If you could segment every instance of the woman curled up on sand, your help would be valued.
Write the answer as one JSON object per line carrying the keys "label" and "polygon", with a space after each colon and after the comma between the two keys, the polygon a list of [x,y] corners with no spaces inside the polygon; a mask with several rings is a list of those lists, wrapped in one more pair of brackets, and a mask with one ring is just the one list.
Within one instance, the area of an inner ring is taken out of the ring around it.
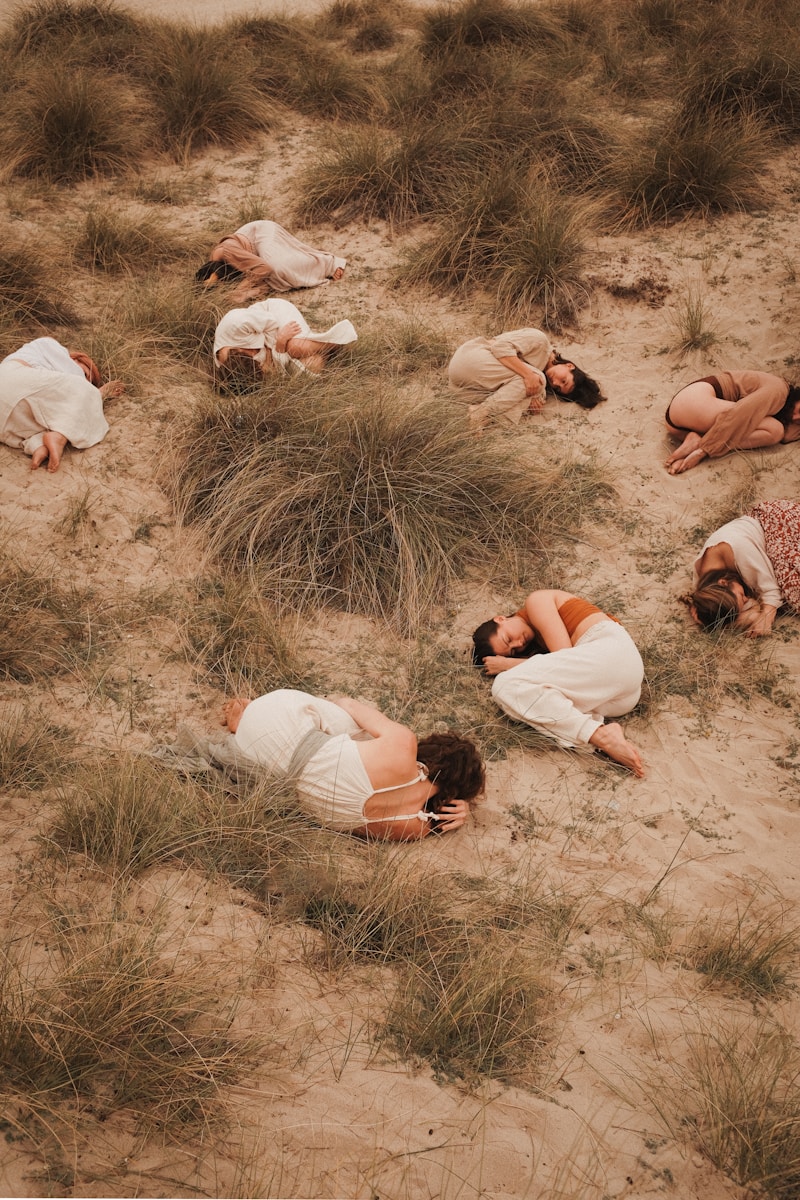
{"label": "woman curled up on sand", "polygon": [[684,435],[680,446],[664,462],[670,474],[682,473],[695,467],[706,457],[720,457],[734,450],[757,449],[800,439],[800,387],[792,386],[782,377],[766,372],[747,370],[718,372],[689,384],[676,393],[666,411],[665,418],[668,432],[672,435]]}
{"label": "woman curled up on sand", "polygon": [[493,418],[504,424],[516,424],[526,412],[539,413],[544,406],[547,385],[563,400],[577,403],[584,408],[593,408],[604,399],[598,384],[572,362],[564,359],[555,351],[547,335],[539,329],[525,328],[502,333],[493,338],[477,337],[465,342],[453,354],[448,369],[449,382],[458,399],[470,405],[469,411],[470,427],[480,433]]}
{"label": "woman curled up on sand", "polygon": [[0,362],[0,441],[15,449],[20,449],[31,457],[31,468],[36,469],[46,463],[50,474],[58,470],[64,450],[68,444],[78,449],[86,449],[100,442],[109,430],[103,411],[105,401],[120,396],[125,390],[125,385],[117,380],[102,383],[99,369],[89,356],[79,351],[71,352],[52,337],[41,337],[27,343]]}
{"label": "woman curled up on sand", "polygon": [[341,279],[348,261],[327,251],[318,250],[299,240],[273,220],[255,220],[241,227],[234,233],[223,238],[210,252],[210,260],[197,271],[196,279],[209,287],[223,279],[242,279],[233,297],[240,301],[255,298],[268,290],[280,292],[316,286]]}
{"label": "woman curled up on sand", "polygon": [[639,751],[625,736],[618,722],[605,723],[605,717],[617,717],[631,711],[639,700],[644,673],[641,657],[629,634],[616,619],[589,602],[561,589],[548,589],[531,592],[522,608],[510,616],[497,616],[483,623],[473,634],[474,661],[494,677],[492,696],[507,715],[532,726],[565,747],[593,746],[640,777],[645,773]]}
{"label": "woman curled up on sand", "polygon": [[455,831],[467,821],[471,802],[484,790],[484,766],[474,743],[452,732],[432,734],[419,740],[410,729],[392,720],[369,704],[342,695],[331,700],[284,688],[253,700],[231,699],[222,710],[237,753],[272,775],[293,780],[301,811],[328,828],[365,837],[404,841],[420,839],[429,833]]}
{"label": "woman curled up on sand", "polygon": [[272,298],[243,308],[236,308],[224,315],[216,328],[214,342],[214,360],[223,382],[254,384],[273,371],[289,374],[307,372],[320,375],[326,363],[341,347],[357,341],[357,333],[351,322],[345,318],[324,332],[312,331],[300,310],[283,298]]}
{"label": "woman curled up on sand", "polygon": [[783,499],[758,503],[746,514],[717,529],[706,541],[694,565],[693,590],[684,599],[694,620],[705,629],[716,629],[730,626],[753,637],[769,634],[779,609],[785,605],[800,612],[800,502]]}

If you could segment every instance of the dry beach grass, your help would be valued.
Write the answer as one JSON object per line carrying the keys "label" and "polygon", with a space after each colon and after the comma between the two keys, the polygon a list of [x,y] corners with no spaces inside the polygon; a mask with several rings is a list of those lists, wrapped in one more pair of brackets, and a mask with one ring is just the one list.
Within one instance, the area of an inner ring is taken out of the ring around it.
{"label": "dry beach grass", "polygon": [[[2,1189],[12,1195],[533,1198],[541,1200],[794,1198],[798,1188],[797,856],[800,750],[797,720],[800,626],[788,616],[762,644],[695,632],[678,600],[705,535],[757,499],[800,495],[800,460],[792,446],[739,455],[669,478],[662,411],[677,386],[715,366],[754,366],[798,377],[800,14],[796,0],[714,4],[714,65],[705,53],[711,12],[689,0],[401,6],[378,0],[339,0],[298,13],[237,12],[203,25],[104,0],[35,0],[8,13],[1,32],[0,350],[46,332],[89,352],[130,390],[109,409],[110,435],[48,476],[1,446],[0,693]],[[281,686],[358,693],[421,731],[455,726],[476,737],[489,760],[487,799],[464,832],[410,846],[365,845],[311,826],[279,788],[235,788],[172,774],[141,753],[188,725],[213,730],[223,695]],[[644,782],[593,756],[563,751],[501,717],[467,655],[470,629],[535,586],[569,586],[623,618],[644,652],[647,686],[626,727],[649,766]],[[315,324],[351,316],[360,338],[320,382],[286,381],[231,396],[214,391],[209,347],[231,289],[195,290],[193,272],[219,234],[263,215],[350,259],[342,282],[291,297]],[[445,362],[459,341],[509,324],[547,324],[558,346],[600,380],[609,401],[589,413],[554,401],[514,431],[472,439],[446,391]]]}

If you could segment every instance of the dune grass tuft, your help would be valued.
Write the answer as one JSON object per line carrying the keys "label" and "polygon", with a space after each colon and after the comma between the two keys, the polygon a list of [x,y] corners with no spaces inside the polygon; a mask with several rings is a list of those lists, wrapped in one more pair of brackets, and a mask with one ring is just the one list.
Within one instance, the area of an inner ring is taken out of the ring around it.
{"label": "dune grass tuft", "polygon": [[691,213],[705,214],[751,208],[763,198],[763,169],[770,153],[771,143],[763,124],[750,113],[731,115],[711,110],[708,114],[680,113],[636,136],[617,157],[609,171],[611,186],[619,192],[622,223],[632,225],[663,221]]}
{"label": "dune grass tuft", "polygon": [[736,1182],[771,1200],[794,1200],[800,1188],[800,1050],[795,1040],[785,1029],[764,1017],[747,1026],[742,1022],[704,1031],[693,1040],[691,1062],[675,1097],[676,1126],[684,1134],[688,1124],[694,1141],[713,1163]]}
{"label": "dune grass tuft", "polygon": [[526,47],[539,47],[561,41],[564,35],[561,25],[546,9],[534,4],[511,4],[503,0],[463,0],[460,4],[438,6],[425,14],[422,21],[420,51],[423,56],[433,58],[454,50],[472,47],[483,48],[504,44],[511,44]]}
{"label": "dune grass tuft", "polygon": [[7,100],[0,130],[5,172],[9,175],[33,176],[60,183],[77,182],[91,177],[119,174],[129,170],[139,157],[144,146],[143,105],[122,78],[78,63],[56,61],[44,69],[37,62],[28,66]]}
{"label": "dune grass tuft", "polygon": [[153,932],[132,927],[115,918],[67,936],[53,937],[54,953],[47,971],[37,971],[23,960],[19,945],[5,947],[0,982],[0,1061],[3,1065],[3,1097],[47,1114],[66,1102],[89,1102],[101,1119],[124,1108],[151,1124],[173,1126],[206,1121],[218,1100],[219,1092],[252,1057],[254,1041],[233,1041],[229,1032],[230,1016],[217,1007],[219,999],[201,967],[189,968],[166,956]]}
{"label": "dune grass tuft", "polygon": [[89,593],[79,588],[57,583],[40,569],[20,566],[4,554],[2,560],[2,581],[0,585],[0,677],[29,681],[47,679],[50,675],[69,669],[78,658],[84,658],[91,653],[93,640],[98,632],[89,615]]}
{"label": "dune grass tuft", "polygon": [[211,680],[222,684],[229,694],[258,695],[279,687],[292,687],[315,692],[315,682],[312,672],[302,666],[298,645],[300,633],[295,623],[280,617],[262,595],[257,585],[247,578],[222,576],[219,580],[198,580],[196,595],[191,598],[186,617],[186,633],[189,643]]}
{"label": "dune grass tuft", "polygon": [[230,43],[221,31],[186,25],[161,24],[149,48],[145,75],[157,114],[157,122],[161,136],[176,157],[183,158],[209,145],[246,145],[260,131],[270,128],[274,122],[274,111],[254,82],[255,61],[244,46]]}
{"label": "dune grass tuft", "polygon": [[63,778],[66,762],[75,748],[75,739],[69,731],[53,724],[45,712],[25,704],[19,704],[4,712],[0,736],[0,785],[4,790],[16,792],[35,792],[45,787],[53,786]]}
{"label": "dune grass tuft", "polygon": [[118,272],[125,269],[145,268],[151,270],[154,263],[161,263],[171,258],[179,257],[184,248],[176,244],[160,215],[148,213],[143,216],[134,216],[115,206],[100,205],[91,207],[86,214],[80,235],[76,243],[74,252],[77,263],[110,272]]}
{"label": "dune grass tuft", "polygon": [[[69,303],[62,285],[53,278],[53,263],[40,248],[25,240],[8,225],[3,232],[0,253],[0,300],[6,317],[26,327],[37,325],[47,327],[51,330],[53,325],[73,325],[77,319],[75,312]],[[15,337],[17,345],[24,339]]]}
{"label": "dune grass tuft", "polygon": [[[331,373],[327,380],[291,382],[238,400],[210,401],[186,424],[179,441],[173,488],[185,520],[203,525],[211,552],[229,565],[256,571],[264,593],[280,606],[299,608],[328,603],[348,611],[384,617],[401,629],[412,630],[446,599],[455,580],[469,568],[530,578],[533,558],[565,524],[574,529],[575,500],[566,481],[574,476],[568,463],[547,470],[507,456],[506,446],[494,437],[478,441],[465,435],[463,415],[430,402],[413,406],[379,385],[366,396],[360,378]],[[603,489],[601,480],[585,476],[583,494]]]}
{"label": "dune grass tuft", "polygon": [[730,915],[722,911],[715,919],[701,918],[690,933],[685,957],[687,962],[714,984],[732,986],[746,995],[757,997],[771,996],[784,990],[794,971],[800,942],[797,927],[788,923],[785,906],[777,904],[760,908],[752,899]]}
{"label": "dune grass tuft", "polygon": [[35,0],[29,4],[20,6],[13,15],[6,35],[9,48],[15,57],[40,54],[61,55],[79,45],[83,60],[90,58],[92,62],[117,60],[130,53],[142,34],[141,24],[132,14],[109,0]]}

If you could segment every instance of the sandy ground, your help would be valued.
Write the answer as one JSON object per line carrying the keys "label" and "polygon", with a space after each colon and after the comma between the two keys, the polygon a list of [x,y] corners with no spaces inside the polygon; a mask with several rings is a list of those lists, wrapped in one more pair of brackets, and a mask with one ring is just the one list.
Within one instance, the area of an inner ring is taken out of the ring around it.
{"label": "sandy ground", "polygon": [[[652,1094],[658,1082],[674,1083],[688,1037],[719,1022],[754,1019],[751,1001],[715,989],[668,955],[660,964],[633,952],[623,913],[656,892],[655,912],[674,918],[677,941],[695,918],[781,902],[796,912],[800,880],[795,838],[800,838],[797,695],[800,649],[797,619],[783,617],[771,638],[742,660],[740,685],[709,713],[679,695],[653,717],[635,717],[626,726],[648,764],[647,778],[640,782],[587,756],[529,751],[489,765],[487,800],[468,829],[444,842],[401,848],[410,872],[452,869],[497,877],[540,873],[581,900],[559,989],[559,1027],[542,1093],[490,1082],[473,1091],[416,1066],[375,1055],[367,1036],[376,996],[357,975],[330,980],[309,969],[296,930],[276,934],[277,975],[259,991],[250,987],[240,1020],[262,1030],[266,1022],[292,1053],[243,1082],[231,1098],[238,1134],[214,1149],[144,1143],[116,1119],[92,1136],[92,1168],[76,1176],[74,1195],[226,1195],[412,1198],[530,1197],[534,1200],[675,1197],[685,1200],[743,1197],[745,1193],[657,1116]],[[571,557],[553,566],[553,582],[610,599],[636,640],[686,617],[676,598],[688,583],[699,536],[741,491],[765,498],[800,496],[800,451],[793,446],[729,457],[673,479],[662,466],[670,445],[662,425],[665,406],[679,385],[715,367],[747,366],[792,373],[797,352],[800,270],[796,152],[775,161],[770,210],[594,242],[590,272],[596,283],[590,303],[557,343],[603,383],[609,402],[590,413],[557,402],[519,428],[519,444],[593,455],[614,479],[618,497],[609,523],[583,529]],[[68,455],[58,475],[31,474],[23,457],[0,447],[0,498],[5,532],[32,558],[43,548],[109,591],[157,587],[190,574],[199,547],[176,524],[156,478],[163,454],[162,426],[139,418],[160,402],[140,380],[138,392],[115,407],[108,439],[90,452]],[[93,745],[144,745],[182,719],[210,729],[221,696],[166,657],[132,646],[116,683],[135,677],[140,713],[133,729],[124,703],[67,678],[54,682],[47,701],[53,712],[84,713]],[[350,258],[343,283],[313,296],[316,312],[331,318],[348,314],[358,326],[410,311],[442,330],[453,346],[486,325],[486,308],[435,296],[400,297],[388,284],[402,238],[375,222],[314,231],[315,239]],[[139,908],[167,904],[191,954],[211,956],[232,986],[259,946],[263,918],[245,895],[189,872],[164,870],[139,883]],[[295,150],[314,134],[306,128],[242,156],[210,155],[200,165],[214,176],[205,203],[188,214],[198,227],[243,184],[271,198],[269,216],[290,225]],[[706,298],[719,339],[706,353],[679,357],[672,349],[679,303],[691,288]],[[15,895],[14,867],[30,846],[31,810],[10,798],[1,813],[7,897]],[[477,620],[514,601],[487,581],[465,589],[450,635],[460,650]],[[0,1157],[0,1185],[13,1195],[44,1195],[27,1148],[9,1144]],[[57,531],[57,514],[90,488],[93,520],[76,544]],[[277,5],[171,4],[169,13],[206,20]],[[797,1036],[800,1012],[794,992],[769,1003],[768,1012]],[[144,514],[155,522],[150,542],[134,536]],[[191,383],[173,397],[176,408],[191,403]],[[23,686],[5,684],[4,700],[23,698]],[[155,14],[164,6],[141,0],[130,7]],[[618,298],[619,283],[633,287],[633,298]]]}

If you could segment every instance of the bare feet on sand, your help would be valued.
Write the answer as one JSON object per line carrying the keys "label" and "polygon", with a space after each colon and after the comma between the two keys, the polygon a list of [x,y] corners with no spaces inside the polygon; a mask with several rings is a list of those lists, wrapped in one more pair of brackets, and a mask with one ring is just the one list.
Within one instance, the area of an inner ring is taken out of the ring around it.
{"label": "bare feet on sand", "polygon": [[58,470],[63,452],[69,440],[64,435],[51,431],[46,431],[43,435],[43,445],[34,452],[31,459],[31,469],[36,470],[47,461],[47,471],[52,474]]}
{"label": "bare feet on sand", "polygon": [[336,269],[331,277],[333,281],[339,281],[343,276],[344,272],[344,268],[336,268]]}
{"label": "bare feet on sand", "polygon": [[700,447],[701,436],[695,432],[690,432],[681,445],[666,461],[665,465],[671,475],[682,473],[697,466],[706,454]]}
{"label": "bare feet on sand", "polygon": [[613,722],[599,726],[589,740],[589,742],[615,761],[632,771],[639,778],[644,778],[645,772],[639,752],[634,745],[625,738],[622,728],[618,723]]}
{"label": "bare feet on sand", "polygon": [[221,724],[229,729],[234,734],[238,728],[241,717],[244,711],[249,704],[251,700],[242,698],[233,698],[224,703],[222,709],[222,719]]}

